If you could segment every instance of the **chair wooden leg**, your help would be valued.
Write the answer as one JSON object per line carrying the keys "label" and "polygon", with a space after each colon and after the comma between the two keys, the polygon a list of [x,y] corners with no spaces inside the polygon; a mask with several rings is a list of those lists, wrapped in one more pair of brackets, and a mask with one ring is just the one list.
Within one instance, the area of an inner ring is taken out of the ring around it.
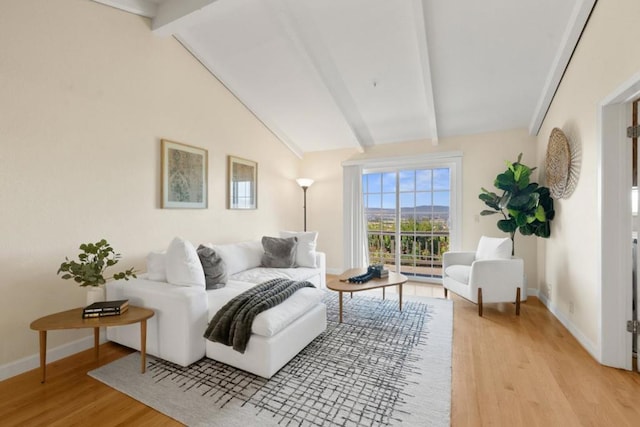
{"label": "chair wooden leg", "polygon": [[480,288],[478,288],[478,314],[481,318],[483,314],[482,289]]}
{"label": "chair wooden leg", "polygon": [[448,289],[446,288],[444,288],[444,298],[447,299],[448,297]]}
{"label": "chair wooden leg", "polygon": [[516,299],[516,315],[518,316],[520,315],[520,311],[521,293],[521,289],[519,288],[517,288]]}

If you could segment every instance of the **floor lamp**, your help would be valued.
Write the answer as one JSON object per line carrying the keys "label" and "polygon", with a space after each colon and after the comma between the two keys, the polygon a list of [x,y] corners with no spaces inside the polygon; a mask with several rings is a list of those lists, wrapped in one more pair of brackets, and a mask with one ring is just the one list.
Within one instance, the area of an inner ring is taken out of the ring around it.
{"label": "floor lamp", "polygon": [[303,207],[304,211],[304,231],[306,231],[306,197],[307,189],[312,185],[314,181],[313,179],[305,178],[299,178],[296,180],[299,186],[303,189],[304,197],[304,203]]}

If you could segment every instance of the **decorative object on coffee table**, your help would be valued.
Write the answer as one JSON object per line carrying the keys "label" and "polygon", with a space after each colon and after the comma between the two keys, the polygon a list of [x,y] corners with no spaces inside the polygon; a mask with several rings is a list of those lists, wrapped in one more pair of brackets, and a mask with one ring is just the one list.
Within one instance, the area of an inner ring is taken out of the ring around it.
{"label": "decorative object on coffee table", "polygon": [[30,328],[39,331],[40,353],[41,381],[43,384],[46,379],[46,353],[47,331],[52,330],[75,329],[80,329],[93,328],[94,332],[94,345],[96,361],[99,359],[99,332],[101,327],[119,326],[137,323],[140,323],[141,368],[141,372],[144,373],[146,369],[146,340],[147,320],[154,315],[154,310],[134,306],[130,306],[125,312],[116,316],[111,316],[87,318],[83,318],[83,308],[78,308],[45,316],[36,320],[31,323]]}
{"label": "decorative object on coffee table", "polygon": [[207,208],[208,156],[208,150],[163,139],[161,142],[162,208]]}

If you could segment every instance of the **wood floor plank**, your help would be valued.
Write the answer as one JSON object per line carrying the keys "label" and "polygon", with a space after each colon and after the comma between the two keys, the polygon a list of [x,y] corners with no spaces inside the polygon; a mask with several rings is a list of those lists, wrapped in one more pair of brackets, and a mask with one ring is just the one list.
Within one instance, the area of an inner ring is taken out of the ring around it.
{"label": "wood floor plank", "polygon": [[[452,425],[456,427],[479,426],[640,426],[640,377],[638,373],[605,367],[597,363],[553,315],[534,296],[522,303],[520,316],[516,316],[513,304],[485,304],[483,317],[478,317],[476,305],[449,293],[454,303],[454,327],[452,387]],[[128,354],[132,351],[111,342],[101,346],[99,363],[95,361],[92,349],[49,364],[46,384],[40,384],[40,373],[37,369],[0,382],[0,425],[5,426],[68,426],[81,425],[181,426],[178,422],[91,378],[85,373]],[[411,283],[405,285],[405,294],[443,297],[442,287]]]}

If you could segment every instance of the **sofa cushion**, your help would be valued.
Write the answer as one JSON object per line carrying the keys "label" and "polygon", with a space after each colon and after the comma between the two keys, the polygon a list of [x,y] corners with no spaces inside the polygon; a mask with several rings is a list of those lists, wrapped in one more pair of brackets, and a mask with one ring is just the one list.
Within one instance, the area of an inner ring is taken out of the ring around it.
{"label": "sofa cushion", "polygon": [[167,281],[166,274],[166,252],[151,252],[146,256],[147,276],[148,280],[156,281],[165,282]]}
{"label": "sofa cushion", "polygon": [[296,258],[295,256],[296,266],[303,267],[316,268],[316,249],[318,233],[316,232],[302,232],[280,231],[280,237],[284,238],[297,237]]}
{"label": "sofa cushion", "polygon": [[463,265],[453,265],[445,268],[445,274],[451,278],[456,281],[464,284],[468,284],[471,270],[471,266]]}
{"label": "sofa cushion", "polygon": [[495,238],[484,236],[482,236],[479,242],[476,252],[476,260],[495,259],[511,259],[512,243],[510,238]]}
{"label": "sofa cushion", "polygon": [[218,245],[214,245],[210,243],[204,245],[215,250],[218,255],[224,260],[227,270],[228,277],[241,271],[260,266],[263,253],[263,248],[260,241],[246,241],[235,243]]}
{"label": "sofa cushion", "polygon": [[[266,337],[270,337],[275,335],[312,308],[321,301],[324,293],[316,288],[304,288],[297,291],[283,302],[272,308],[262,312],[256,316],[252,325],[252,333]],[[251,287],[251,285],[241,282],[230,280],[225,288],[217,290],[207,291],[209,306],[208,321],[210,321],[218,310],[233,298]]]}
{"label": "sofa cushion", "polygon": [[237,273],[229,277],[229,279],[255,284],[259,284],[268,280],[279,278],[284,278],[297,281],[313,279],[320,274],[318,269],[304,268],[306,267],[296,268],[275,268],[258,267]]}
{"label": "sofa cushion", "polygon": [[204,272],[195,248],[191,243],[176,236],[167,249],[166,258],[166,274],[168,283],[181,286],[188,286],[205,287],[205,279]]}
{"label": "sofa cushion", "polygon": [[263,267],[278,268],[286,268],[295,267],[295,260],[297,241],[297,237],[284,238],[280,238],[264,236],[262,239],[262,244],[264,251],[261,264]]}
{"label": "sofa cushion", "polygon": [[223,287],[227,281],[226,265],[223,259],[218,255],[214,249],[203,245],[199,245],[197,252],[201,262],[205,276],[206,289],[217,289]]}

